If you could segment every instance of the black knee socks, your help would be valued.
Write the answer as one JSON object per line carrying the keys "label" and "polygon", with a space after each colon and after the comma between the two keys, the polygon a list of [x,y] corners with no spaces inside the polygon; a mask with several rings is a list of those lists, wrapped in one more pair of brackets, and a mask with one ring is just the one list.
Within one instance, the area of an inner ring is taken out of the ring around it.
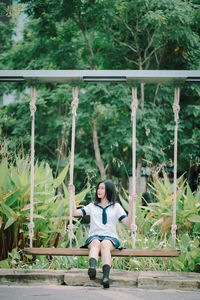
{"label": "black knee socks", "polygon": [[[102,284],[104,287],[105,288],[109,288],[109,279],[110,269],[110,265],[105,264],[104,266],[103,264],[102,270],[103,268],[103,273]],[[96,277],[96,266],[97,262],[95,258],[90,258],[89,261],[89,265],[88,274],[91,280],[94,280]]]}
{"label": "black knee socks", "polygon": [[90,258],[89,261],[89,267],[94,268],[96,268],[96,264],[97,262],[95,258]]}
{"label": "black knee socks", "polygon": [[96,264],[97,262],[95,258],[90,258],[89,261],[89,265],[88,274],[91,280],[95,279],[96,277]]}

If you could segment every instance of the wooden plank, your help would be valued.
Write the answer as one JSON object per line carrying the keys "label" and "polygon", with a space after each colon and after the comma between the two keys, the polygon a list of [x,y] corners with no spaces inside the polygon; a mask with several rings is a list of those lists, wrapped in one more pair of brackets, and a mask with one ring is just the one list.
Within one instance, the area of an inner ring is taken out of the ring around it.
{"label": "wooden plank", "polygon": [[[139,257],[176,257],[180,256],[180,250],[170,250],[150,249],[129,249],[117,250],[117,249],[112,251],[112,256],[119,257],[132,257],[130,256]],[[25,254],[37,255],[64,256],[88,256],[89,252],[88,249],[70,248],[25,248],[24,250]]]}

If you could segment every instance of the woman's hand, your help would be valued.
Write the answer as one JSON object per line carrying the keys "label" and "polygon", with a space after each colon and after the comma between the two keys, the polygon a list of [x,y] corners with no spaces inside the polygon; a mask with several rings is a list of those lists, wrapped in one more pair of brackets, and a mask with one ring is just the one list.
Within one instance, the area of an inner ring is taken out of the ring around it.
{"label": "woman's hand", "polygon": [[128,216],[121,221],[128,227],[131,228],[132,221],[133,217],[133,205],[134,201],[136,204],[137,198],[137,194],[134,194],[130,196],[129,207],[129,209]]}
{"label": "woman's hand", "polygon": [[72,216],[83,216],[83,213],[81,209],[77,209],[76,207],[75,198],[75,187],[74,185],[70,183],[68,186],[69,193],[73,193],[71,194],[70,195],[70,201],[72,202],[70,202],[72,206]]}
{"label": "woman's hand", "polygon": [[136,202],[137,200],[137,194],[136,193],[130,196],[130,201],[132,202]]}

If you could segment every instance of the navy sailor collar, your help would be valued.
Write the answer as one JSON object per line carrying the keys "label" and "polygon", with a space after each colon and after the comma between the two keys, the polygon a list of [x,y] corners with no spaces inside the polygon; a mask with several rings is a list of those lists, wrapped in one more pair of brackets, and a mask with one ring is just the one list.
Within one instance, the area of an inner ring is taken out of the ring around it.
{"label": "navy sailor collar", "polygon": [[107,224],[107,213],[106,212],[107,208],[109,208],[112,204],[113,206],[113,202],[110,202],[106,207],[102,207],[99,203],[96,205],[102,209],[102,222],[104,225]]}

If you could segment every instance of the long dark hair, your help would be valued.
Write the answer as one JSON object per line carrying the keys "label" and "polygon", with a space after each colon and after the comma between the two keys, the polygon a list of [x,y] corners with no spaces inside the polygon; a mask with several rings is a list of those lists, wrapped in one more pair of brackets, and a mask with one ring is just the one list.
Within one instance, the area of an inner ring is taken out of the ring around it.
{"label": "long dark hair", "polygon": [[103,183],[105,184],[105,189],[107,200],[114,205],[116,201],[116,191],[114,183],[110,180],[103,180],[101,181],[97,184],[95,198],[94,204],[97,205],[99,202],[100,204],[101,199],[99,197],[98,199],[97,191],[99,187],[100,184]]}

